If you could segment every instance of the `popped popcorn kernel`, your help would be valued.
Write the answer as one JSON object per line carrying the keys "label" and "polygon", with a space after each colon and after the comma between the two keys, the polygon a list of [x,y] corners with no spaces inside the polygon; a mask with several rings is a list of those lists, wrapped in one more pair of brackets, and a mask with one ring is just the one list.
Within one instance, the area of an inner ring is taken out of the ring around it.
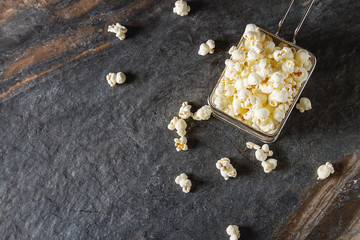
{"label": "popped popcorn kernel", "polygon": [[229,225],[226,229],[226,233],[230,236],[230,240],[238,240],[240,237],[240,233],[239,229],[237,225]]}
{"label": "popped popcorn kernel", "polygon": [[192,117],[193,119],[199,121],[204,120],[208,120],[211,116],[212,112],[211,108],[207,105],[206,105],[202,107],[195,112]]}
{"label": "popped popcorn kernel", "polygon": [[220,171],[221,175],[223,176],[226,181],[227,179],[228,181],[229,177],[235,178],[237,175],[236,169],[230,164],[230,159],[228,158],[223,158],[219,160],[218,160],[216,164],[216,166]]}
{"label": "popped popcorn kernel", "polygon": [[182,0],[179,0],[175,2],[175,7],[173,8],[173,12],[181,16],[187,16],[190,11],[190,6],[188,6],[187,2]]}
{"label": "popped popcorn kernel", "polygon": [[187,138],[183,136],[179,138],[175,138],[174,140],[176,148],[176,149],[179,153],[179,151],[184,151],[188,150],[187,142]]}
{"label": "popped popcorn kernel", "polygon": [[189,177],[184,173],[181,174],[175,178],[176,185],[177,184],[181,186],[179,187],[182,187],[183,192],[188,193],[189,193],[192,185],[191,181],[187,178]]}
{"label": "popped popcorn kernel", "polygon": [[187,119],[192,116],[191,110],[192,106],[187,103],[189,102],[183,102],[178,115],[183,119]]}
{"label": "popped popcorn kernel", "polygon": [[300,100],[300,102],[296,104],[296,109],[298,109],[302,114],[305,111],[310,110],[312,109],[311,102],[308,98],[304,97],[303,96]]}
{"label": "popped popcorn kernel", "polygon": [[213,40],[209,39],[206,43],[202,43],[199,48],[198,54],[202,56],[204,56],[208,54],[208,53],[212,54],[214,53],[215,43]]}
{"label": "popped popcorn kernel", "polygon": [[325,179],[335,172],[332,164],[328,162],[325,164],[320,166],[317,170],[318,177],[317,180],[321,180]]}
{"label": "popped popcorn kernel", "polygon": [[125,33],[127,32],[127,28],[118,23],[108,26],[108,32],[111,32],[116,34],[116,38],[117,36],[120,40],[124,40],[126,37]]}
{"label": "popped popcorn kernel", "polygon": [[261,161],[263,162],[261,164],[263,168],[265,173],[269,173],[277,167],[277,160],[272,158],[265,161]]}

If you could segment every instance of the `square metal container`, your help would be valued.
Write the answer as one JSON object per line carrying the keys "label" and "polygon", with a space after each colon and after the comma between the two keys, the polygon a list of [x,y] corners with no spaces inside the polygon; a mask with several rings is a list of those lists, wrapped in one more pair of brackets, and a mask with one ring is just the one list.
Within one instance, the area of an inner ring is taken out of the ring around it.
{"label": "square metal container", "polygon": [[[251,135],[257,139],[265,143],[270,143],[276,141],[280,134],[286,122],[298,100],[312,73],[315,67],[317,61],[315,55],[305,49],[309,53],[312,66],[308,73],[308,77],[303,83],[289,108],[285,115],[285,117],[283,120],[278,126],[274,133],[268,134],[252,127],[231,116],[226,113],[215,107],[213,100],[215,91],[221,80],[225,72],[226,66],[224,70],[208,98],[208,103],[212,110],[215,117],[238,128],[243,131]],[[259,27],[258,28],[261,32],[271,37],[276,45],[277,46],[281,43],[287,44],[289,47],[293,47],[297,51],[303,48],[283,39],[277,35],[273,34],[266,30]],[[238,48],[244,40],[245,40],[243,36],[237,46]]]}

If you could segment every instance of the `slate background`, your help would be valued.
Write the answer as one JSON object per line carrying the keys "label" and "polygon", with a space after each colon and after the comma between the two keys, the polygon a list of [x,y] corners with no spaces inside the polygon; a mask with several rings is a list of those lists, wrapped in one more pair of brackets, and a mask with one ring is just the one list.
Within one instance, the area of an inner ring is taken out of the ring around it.
{"label": "slate background", "polygon": [[[254,139],[214,118],[201,122],[187,120],[189,148],[186,152],[176,152],[172,142],[177,133],[167,130],[167,124],[176,114],[183,101],[189,101],[195,110],[205,104],[207,97],[223,69],[228,49],[238,42],[247,23],[254,23],[273,32],[289,1],[264,0],[188,1],[192,9],[189,16],[181,17],[172,13],[173,1],[144,0],[140,1],[60,1],[4,1],[0,7],[5,15],[0,15],[0,134],[0,239],[229,239],[224,230],[230,224],[238,225],[242,234],[241,239],[296,239],[292,234],[280,237],[276,235],[281,227],[286,228],[290,215],[307,199],[312,188],[317,185],[316,168],[328,161],[340,166],[345,156],[352,154],[359,156],[360,132],[360,55],[359,42],[360,38],[359,1],[343,0],[316,1],[297,38],[297,43],[317,56],[318,64],[302,95],[311,98],[313,109],[305,113],[293,112],[278,140],[269,146],[278,160],[278,169],[266,175],[251,150],[246,149],[245,142]],[[281,32],[281,36],[290,39],[308,1],[297,1],[290,13]],[[326,231],[329,239],[339,238],[347,228],[335,225],[341,216],[337,216],[326,230],[317,230],[312,235],[305,229],[298,239],[322,239],[318,231]],[[238,172],[237,178],[224,181],[215,166],[216,161],[222,157],[229,157]],[[106,31],[107,26],[118,21],[130,29],[125,40],[121,41]],[[194,184],[190,194],[183,194],[173,179],[182,172],[187,173]],[[106,73],[122,71],[129,77],[125,84],[110,88],[105,79]],[[210,38],[216,41],[215,54],[203,57],[197,54],[199,45]],[[22,65],[13,72],[6,72],[33,49],[42,46],[45,51],[33,50],[35,64]],[[359,204],[359,184],[355,175],[354,182],[345,198]],[[59,40],[59,48],[47,44],[60,36],[74,37],[74,43]],[[355,215],[355,240],[358,236],[360,223]],[[84,27],[93,29],[89,34],[82,33]],[[9,8],[16,9],[10,16],[5,14]],[[73,16],[65,15],[71,9]],[[87,9],[89,2],[96,4]],[[103,44],[104,48],[93,50]]]}

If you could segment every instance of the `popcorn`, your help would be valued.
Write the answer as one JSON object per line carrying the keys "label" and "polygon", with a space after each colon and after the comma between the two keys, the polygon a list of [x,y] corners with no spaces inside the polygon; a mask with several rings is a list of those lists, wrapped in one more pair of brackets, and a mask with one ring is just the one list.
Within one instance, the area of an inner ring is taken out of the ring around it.
{"label": "popcorn", "polygon": [[311,102],[308,98],[304,97],[302,98],[301,98],[299,103],[296,104],[296,109],[297,109],[302,113],[307,110],[311,110],[312,109]]}
{"label": "popcorn", "polygon": [[235,61],[244,61],[246,57],[246,53],[242,50],[241,49],[237,49],[237,50],[232,51],[231,56],[232,54],[232,59]]}
{"label": "popcorn", "polygon": [[318,177],[317,180],[321,180],[325,179],[335,172],[332,164],[328,162],[325,164],[320,166],[317,170]]}
{"label": "popcorn", "polygon": [[269,173],[277,167],[277,160],[272,158],[265,161],[262,161],[261,165],[263,168],[265,173]]}
{"label": "popcorn", "polygon": [[188,150],[187,142],[187,138],[183,136],[182,137],[181,136],[179,140],[179,138],[175,138],[174,140],[176,148],[176,149],[178,152],[182,150],[184,151]]}
{"label": "popcorn", "polygon": [[302,83],[304,81],[308,78],[308,73],[306,69],[301,67],[295,67],[292,76],[295,81],[298,82]]}
{"label": "popcorn", "polygon": [[214,53],[215,43],[213,40],[209,39],[206,43],[202,43],[200,46],[198,53],[200,55],[204,56],[208,54],[208,53],[212,54]]}
{"label": "popcorn", "polygon": [[259,149],[257,149],[255,153],[255,156],[257,160],[261,161],[265,161],[267,158],[267,154],[263,151],[265,150]]}
{"label": "popcorn", "polygon": [[169,124],[168,127],[169,130],[177,130],[177,134],[182,137],[186,135],[186,130],[185,130],[187,126],[186,122],[182,119],[178,119],[177,117],[174,117]]}
{"label": "popcorn", "polygon": [[235,91],[235,88],[231,85],[226,85],[224,91],[225,91],[225,95],[226,97],[230,97],[234,95]]}
{"label": "popcorn", "polygon": [[223,159],[218,160],[216,164],[216,166],[220,171],[221,175],[223,176],[225,180],[228,180],[230,176],[231,177],[235,178],[237,175],[236,169],[230,164],[230,159],[226,158],[221,158]]}
{"label": "popcorn", "polygon": [[256,85],[260,83],[261,82],[261,78],[255,73],[250,73],[247,80],[250,85]]}
{"label": "popcorn", "polygon": [[106,77],[108,84],[112,87],[114,87],[116,84],[116,77],[115,73],[109,73]]}
{"label": "popcorn", "polygon": [[273,84],[274,88],[278,88],[280,84],[284,82],[285,76],[284,74],[278,71],[276,72],[274,72],[271,76],[270,81],[274,83]]}
{"label": "popcorn", "polygon": [[249,149],[260,149],[260,146],[252,142],[247,142],[246,145]]}
{"label": "popcorn", "polygon": [[238,240],[240,237],[240,232],[238,226],[234,225],[229,225],[226,229],[227,234],[230,236],[230,240]]}
{"label": "popcorn", "polygon": [[191,110],[192,106],[187,103],[189,102],[183,102],[181,107],[179,111],[179,117],[181,117],[183,119],[188,119],[191,115],[192,117],[192,114],[190,110]]}
{"label": "popcorn", "polygon": [[173,118],[170,122],[168,126],[168,129],[171,130],[175,130],[175,126],[179,119],[177,117],[173,117]]}
{"label": "popcorn", "polygon": [[114,74],[116,73],[109,73],[106,77],[107,81],[111,87],[114,87],[116,83],[121,84],[123,84],[125,82],[126,78],[125,74],[121,72],[117,72],[119,73]]}
{"label": "popcorn", "polygon": [[179,0],[175,2],[175,7],[173,8],[173,12],[181,16],[187,16],[190,11],[190,6],[188,6],[187,2],[182,0]]}
{"label": "popcorn", "polygon": [[288,99],[288,92],[285,90],[275,90],[269,95],[268,100],[269,98],[269,104],[272,106],[277,106],[278,103],[283,103],[287,101]]}
{"label": "popcorn", "polygon": [[247,25],[243,35],[243,39],[239,46],[233,46],[228,50],[231,57],[225,61],[226,68],[222,77],[213,95],[211,100],[218,109],[254,128],[255,129],[265,133],[274,133],[280,126],[302,85],[308,77],[308,72],[312,66],[310,55],[307,51],[302,49],[298,50],[283,43],[276,46],[271,37],[262,33],[258,27],[253,24]]}
{"label": "popcorn", "polygon": [[180,185],[182,188],[183,192],[188,193],[189,193],[192,185],[191,181],[189,180],[187,175],[184,173],[181,174],[175,178],[175,180],[176,184]]}
{"label": "popcorn", "polygon": [[310,57],[309,53],[305,50],[304,49],[300,49],[295,55],[296,62],[297,60],[300,63],[304,63],[308,61]]}
{"label": "popcorn", "polygon": [[225,96],[223,95],[218,95],[214,102],[215,106],[221,110],[224,110],[225,109],[227,105],[227,101]]}
{"label": "popcorn", "polygon": [[195,112],[192,117],[194,120],[198,120],[199,121],[204,120],[208,120],[211,116],[212,111],[210,107],[207,105],[206,105],[202,107]]}
{"label": "popcorn", "polygon": [[108,32],[111,32],[116,34],[116,38],[117,36],[120,40],[124,40],[126,37],[125,33],[127,32],[127,28],[118,23],[108,26]]}

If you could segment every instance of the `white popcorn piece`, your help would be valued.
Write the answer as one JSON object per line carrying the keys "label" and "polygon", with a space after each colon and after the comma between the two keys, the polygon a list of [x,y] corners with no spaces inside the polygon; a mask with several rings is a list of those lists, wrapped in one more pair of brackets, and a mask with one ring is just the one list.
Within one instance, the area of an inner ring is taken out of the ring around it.
{"label": "white popcorn piece", "polygon": [[111,87],[114,87],[116,83],[121,84],[123,84],[125,82],[126,78],[125,74],[121,72],[117,72],[119,73],[114,74],[116,73],[109,73],[106,77],[106,78],[108,82]]}
{"label": "white popcorn piece", "polygon": [[205,43],[202,43],[199,48],[198,54],[202,56],[203,56],[207,55],[210,51],[210,47]]}
{"label": "white popcorn piece", "polygon": [[124,40],[126,37],[125,33],[127,32],[127,28],[118,23],[108,26],[108,32],[111,32],[116,34],[116,38],[117,36],[120,40]]}
{"label": "white popcorn piece", "polygon": [[268,155],[261,149],[257,149],[255,153],[255,156],[257,160],[261,161],[265,161],[267,159]]}
{"label": "white popcorn piece", "polygon": [[277,167],[277,160],[272,158],[265,161],[262,161],[261,165],[263,168],[265,173],[269,173]]}
{"label": "white popcorn piece", "polygon": [[225,180],[228,180],[230,176],[231,177],[235,178],[237,175],[236,169],[231,165],[230,160],[229,158],[221,158],[221,159],[217,161],[216,166],[220,171],[221,175],[223,176]]}
{"label": "white popcorn piece", "polygon": [[302,97],[299,102],[299,103],[296,104],[296,109],[298,109],[302,114],[305,111],[313,109],[312,108],[310,99],[306,98],[307,97]]}
{"label": "white popcorn piece", "polygon": [[206,43],[202,43],[199,48],[198,54],[202,56],[204,56],[208,54],[208,53],[212,54],[214,53],[215,43],[213,40],[209,39]]}
{"label": "white popcorn piece", "polygon": [[179,0],[175,2],[175,7],[173,8],[173,12],[181,16],[187,16],[190,11],[190,6],[188,6],[187,2],[182,0]]}
{"label": "white popcorn piece", "polygon": [[192,117],[193,119],[199,121],[203,120],[207,120],[211,117],[212,111],[210,107],[211,106],[206,105],[202,107],[195,112]]}
{"label": "white popcorn piece", "polygon": [[182,150],[184,151],[188,150],[187,142],[187,138],[183,136],[179,138],[175,138],[174,140],[176,148],[176,149],[178,152]]}
{"label": "white popcorn piece", "polygon": [[246,144],[247,148],[252,149],[260,149],[260,146],[252,142],[247,142]]}
{"label": "white popcorn piece", "polygon": [[310,55],[306,50],[302,49],[300,49],[295,55],[296,62],[297,60],[300,63],[304,63],[308,61],[310,57]]}
{"label": "white popcorn piece", "polygon": [[326,164],[320,166],[317,170],[318,177],[317,180],[321,180],[325,179],[335,172],[332,164],[328,162],[326,162]]}
{"label": "white popcorn piece", "polygon": [[117,84],[121,84],[125,83],[126,79],[126,77],[124,73],[122,72],[118,72],[116,75],[116,82]]}
{"label": "white popcorn piece", "polygon": [[292,74],[293,79],[297,82],[303,83],[301,82],[305,81],[308,77],[308,73],[306,69],[301,67],[296,67],[295,66],[294,71]]}
{"label": "white popcorn piece", "polygon": [[108,83],[111,87],[114,87],[116,84],[116,74],[114,73],[109,73],[106,77],[106,79]]}
{"label": "white popcorn piece", "polygon": [[191,181],[187,178],[189,177],[184,173],[181,173],[180,175],[175,178],[175,180],[176,184],[180,185],[182,188],[183,192],[188,193],[189,193],[192,185]]}
{"label": "white popcorn piece", "polygon": [[226,108],[227,104],[227,99],[226,99],[225,95],[218,95],[215,100],[214,102],[215,106],[221,110],[224,110]]}
{"label": "white popcorn piece", "polygon": [[179,119],[177,117],[173,117],[173,118],[168,125],[168,129],[171,130],[175,130],[175,126]]}
{"label": "white popcorn piece", "polygon": [[231,56],[232,54],[232,59],[235,61],[244,61],[246,57],[246,53],[242,50],[241,49],[237,49],[237,50],[232,51]]}
{"label": "white popcorn piece", "polygon": [[175,129],[179,131],[180,130],[185,130],[187,126],[186,122],[184,121],[186,120],[180,119],[176,122],[175,127]]}
{"label": "white popcorn piece", "polygon": [[226,233],[230,236],[230,240],[238,240],[240,237],[240,233],[239,229],[237,225],[229,225],[226,229]]}
{"label": "white popcorn piece", "polygon": [[189,102],[183,102],[178,115],[183,119],[187,119],[192,116],[191,110],[192,106],[187,103]]}

